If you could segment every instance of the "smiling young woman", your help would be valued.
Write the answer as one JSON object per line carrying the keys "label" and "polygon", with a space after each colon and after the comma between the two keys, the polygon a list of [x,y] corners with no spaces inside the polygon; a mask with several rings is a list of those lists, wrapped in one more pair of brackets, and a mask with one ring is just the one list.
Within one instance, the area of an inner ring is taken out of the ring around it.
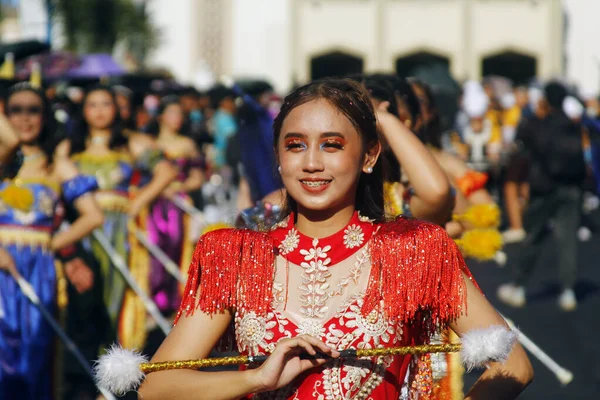
{"label": "smiling young woman", "polygon": [[[29,301],[14,278],[17,273],[28,281],[46,309],[55,311],[57,304],[57,270],[55,264],[56,259],[65,262],[64,274],[78,290],[87,291],[95,282],[91,270],[72,261],[63,251],[82,239],[103,223],[103,214],[91,195],[97,187],[94,181],[80,174],[75,165],[67,158],[60,155],[57,149],[60,138],[49,101],[41,91],[25,83],[20,83],[10,89],[6,101],[7,119],[19,140],[18,150],[22,156],[22,163],[15,157],[7,167],[15,173],[0,183],[0,300],[4,314],[0,321],[0,398],[14,398],[17,394],[24,399],[51,399],[53,329],[36,306]],[[59,201],[65,205],[73,207],[79,214],[68,229],[56,231],[57,224],[60,220]]]}
{"label": "smiling young woman", "polygon": [[[132,272],[142,287],[150,286],[146,250],[138,243],[132,226],[144,228],[147,210],[152,203],[171,182],[178,172],[165,158],[150,136],[139,133],[130,132],[126,135],[121,119],[115,94],[110,87],[99,85],[88,88],[83,99],[83,116],[74,127],[70,140],[63,143],[70,153],[72,159],[82,173],[94,178],[99,186],[94,195],[106,217],[101,230],[116,251],[132,266]],[[127,348],[139,348],[145,344],[146,331],[136,328],[145,324],[146,316],[140,298],[127,288],[125,280],[113,267],[107,254],[94,238],[86,238],[84,245],[98,262],[102,285],[102,298],[109,317],[109,324],[102,338],[107,341],[115,337]],[[147,177],[144,187],[133,189],[132,178],[136,171]]]}
{"label": "smiling young woman", "polygon": [[[456,246],[440,226],[403,217],[386,222],[383,207],[383,173],[379,156],[382,148],[377,135],[377,119],[367,92],[353,81],[336,79],[314,82],[298,89],[287,97],[274,125],[275,147],[287,198],[283,220],[266,232],[227,228],[204,235],[197,245],[177,323],[154,357],[153,362],[205,358],[221,338],[226,338],[228,325],[233,321],[237,348],[244,355],[271,354],[259,368],[224,372],[162,371],[149,374],[138,392],[143,399],[180,398],[207,399],[265,398],[349,398],[364,399],[433,398],[430,375],[424,366],[427,357],[389,356],[357,360],[339,359],[339,350],[350,348],[392,347],[426,342],[433,332],[448,326],[460,335],[472,329],[505,324],[476,286]],[[505,364],[491,364],[470,393],[470,398],[514,398],[532,379],[531,367],[522,348],[516,345]],[[300,359],[301,352],[329,354],[332,358],[313,360]]]}

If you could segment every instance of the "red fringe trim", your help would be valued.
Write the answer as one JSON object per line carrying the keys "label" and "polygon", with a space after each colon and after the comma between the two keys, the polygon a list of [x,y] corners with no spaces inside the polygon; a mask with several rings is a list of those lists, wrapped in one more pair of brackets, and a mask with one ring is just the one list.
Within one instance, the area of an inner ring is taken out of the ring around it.
{"label": "red fringe trim", "polygon": [[183,314],[190,316],[197,309],[209,314],[221,313],[229,309],[233,310],[242,308],[249,312],[253,311],[260,315],[267,313],[272,299],[272,287],[275,269],[275,254],[273,240],[265,233],[242,229],[221,229],[204,234],[197,243],[189,270],[183,299],[175,320],[175,324]]}
{"label": "red fringe trim", "polygon": [[[389,317],[411,325],[419,332],[418,337],[426,338],[433,332],[446,326],[466,311],[466,290],[463,273],[471,280],[471,275],[458,248],[442,227],[428,222],[402,217],[393,222],[382,224],[371,239],[371,254],[372,270],[362,311],[365,316],[383,303],[383,312]],[[209,314],[239,309],[263,315],[269,310],[272,299],[272,288],[275,269],[275,252],[273,239],[265,233],[242,229],[222,229],[207,233],[201,237],[196,246],[189,271],[183,299],[175,323],[184,314],[190,316],[197,309]]]}
{"label": "red fringe trim", "polygon": [[388,317],[395,318],[414,326],[426,336],[440,327],[446,326],[466,311],[466,288],[462,273],[473,279],[458,248],[442,227],[428,222],[404,217],[400,217],[393,222],[382,224],[380,229],[373,237],[371,244],[372,271],[362,311],[365,316],[383,302],[383,311]]}

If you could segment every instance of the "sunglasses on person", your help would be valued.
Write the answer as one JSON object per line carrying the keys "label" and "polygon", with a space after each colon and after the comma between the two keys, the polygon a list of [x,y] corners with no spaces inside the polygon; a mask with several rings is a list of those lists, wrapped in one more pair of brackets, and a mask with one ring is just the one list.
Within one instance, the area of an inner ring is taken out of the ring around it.
{"label": "sunglasses on person", "polygon": [[37,105],[32,105],[28,106],[22,105],[10,105],[8,108],[7,113],[10,115],[19,115],[23,114],[28,115],[40,115],[42,112],[42,107]]}

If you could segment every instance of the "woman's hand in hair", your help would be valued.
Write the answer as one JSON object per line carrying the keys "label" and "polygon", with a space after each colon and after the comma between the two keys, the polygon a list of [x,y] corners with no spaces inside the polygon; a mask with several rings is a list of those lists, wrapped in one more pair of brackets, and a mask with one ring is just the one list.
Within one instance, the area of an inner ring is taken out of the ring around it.
{"label": "woman's hand in hair", "polygon": [[454,197],[451,192],[450,183],[445,173],[424,144],[396,117],[387,111],[388,102],[381,102],[376,111],[379,127],[385,141],[402,167],[402,169],[415,192],[410,201],[410,206],[413,216],[438,224],[443,226],[450,218],[454,204]]}
{"label": "woman's hand in hair", "polygon": [[386,142],[389,142],[388,137],[394,132],[395,128],[395,124],[401,124],[400,120],[395,116],[388,111],[389,106],[390,102],[384,101],[379,103],[375,109],[375,112],[378,124],[380,134],[382,134]]}

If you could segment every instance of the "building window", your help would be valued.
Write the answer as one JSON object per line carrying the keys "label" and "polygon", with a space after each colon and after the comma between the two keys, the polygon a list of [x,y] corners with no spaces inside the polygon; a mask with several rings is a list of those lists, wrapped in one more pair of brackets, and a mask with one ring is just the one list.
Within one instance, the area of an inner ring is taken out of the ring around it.
{"label": "building window", "polygon": [[407,77],[417,75],[421,69],[429,69],[433,68],[437,70],[442,70],[449,73],[450,63],[448,58],[437,54],[423,51],[424,52],[418,52],[396,59],[396,72],[398,76]]}
{"label": "building window", "polygon": [[516,84],[526,84],[536,77],[537,67],[537,59],[533,57],[520,53],[512,51],[506,51],[491,56],[485,57],[482,62],[482,73],[484,77],[489,76],[500,76],[508,78]]}

